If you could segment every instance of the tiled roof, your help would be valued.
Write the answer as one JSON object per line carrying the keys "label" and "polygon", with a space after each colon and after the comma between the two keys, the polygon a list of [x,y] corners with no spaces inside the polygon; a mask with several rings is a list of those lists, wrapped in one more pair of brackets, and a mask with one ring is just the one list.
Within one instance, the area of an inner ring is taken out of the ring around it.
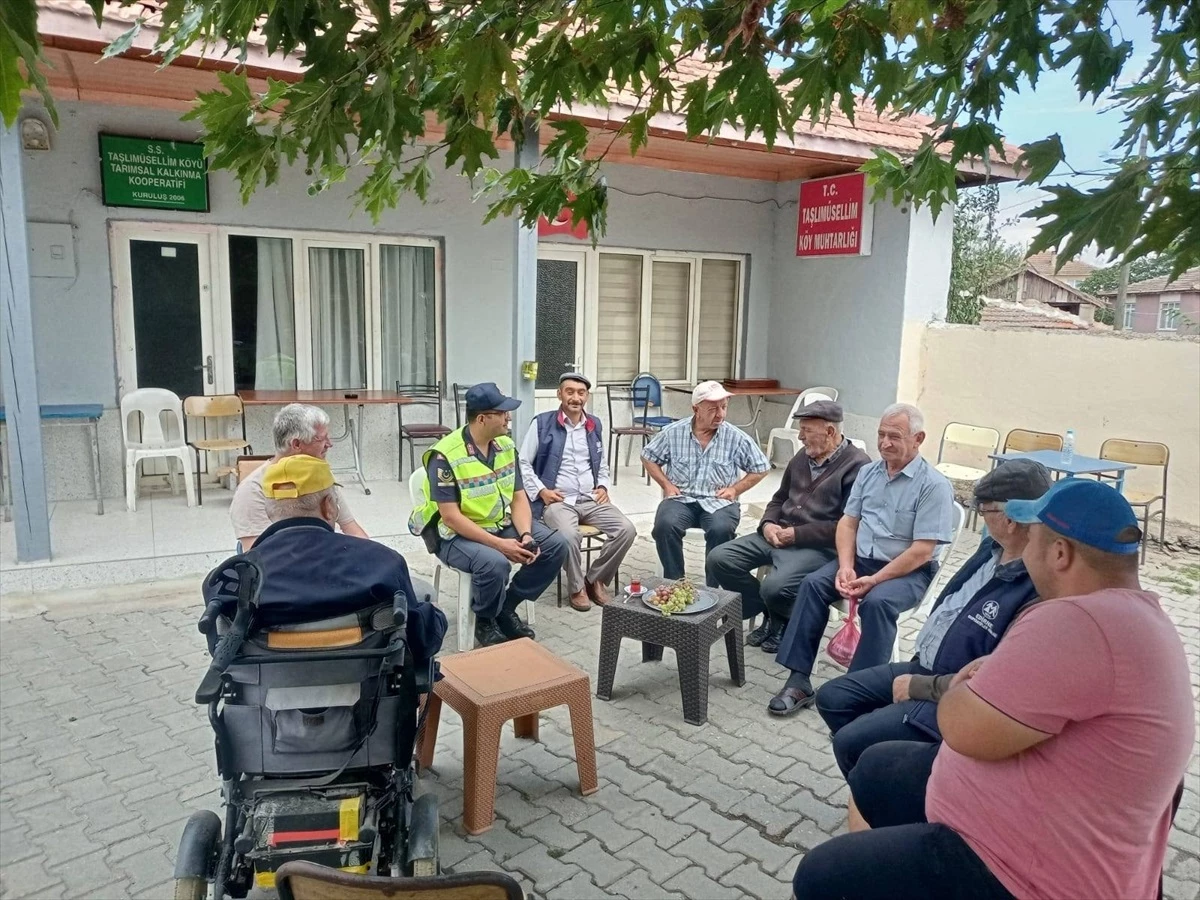
{"label": "tiled roof", "polygon": [[[859,102],[853,124],[840,110],[834,109],[826,123],[798,123],[794,140],[781,133],[775,144],[776,151],[819,155],[854,163],[871,158],[873,148],[884,148],[902,156],[916,152],[934,120],[924,115],[879,115],[872,106]],[[44,14],[39,22],[39,32],[72,40],[113,40],[142,15],[148,21],[134,47],[144,53],[152,44],[158,6],[156,0],[144,0],[131,6],[106,5],[104,34],[96,31],[94,18],[85,0],[37,0],[40,9],[53,14],[50,21]],[[637,97],[628,92],[613,90],[607,108],[589,108],[579,105],[561,109],[559,113],[592,124],[617,127],[637,105]],[[251,39],[251,62],[261,74],[293,74],[299,71],[296,61],[267,56],[260,34]],[[683,58],[670,78],[680,88],[701,78],[714,78],[720,67],[699,59]],[[736,146],[765,149],[765,140],[761,133],[744,134],[744,129],[726,125],[711,137]],[[653,117],[650,130],[679,139],[687,132],[684,117],[666,111]],[[1012,165],[1020,154],[1019,148],[1006,144],[1007,161],[992,161],[991,179],[999,181],[1015,178]],[[984,171],[981,163],[963,160],[958,171],[978,182]]]}
{"label": "tiled roof", "polygon": [[[1170,292],[1200,291],[1200,266],[1185,271],[1178,279],[1172,281],[1170,276],[1161,276],[1132,283],[1127,286],[1127,294],[1136,294]],[[1116,296],[1116,289],[1103,291],[1103,296]]]}
{"label": "tiled roof", "polygon": [[1027,263],[1037,272],[1054,277],[1060,280],[1066,280],[1074,278],[1084,278],[1096,271],[1096,267],[1080,260],[1072,260],[1065,262],[1059,270],[1055,273],[1056,255],[1052,250],[1028,256]]}
{"label": "tiled roof", "polygon": [[980,325],[1001,328],[1052,330],[1096,330],[1097,326],[1087,322],[1079,317],[1065,313],[1043,304],[1025,304],[987,298],[983,298],[983,305],[981,311]]}

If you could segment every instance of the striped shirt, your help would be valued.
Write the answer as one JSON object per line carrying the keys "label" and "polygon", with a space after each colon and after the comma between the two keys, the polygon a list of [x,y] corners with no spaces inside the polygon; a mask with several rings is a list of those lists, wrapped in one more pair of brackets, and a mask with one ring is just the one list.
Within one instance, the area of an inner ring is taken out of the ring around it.
{"label": "striped shirt", "polygon": [[845,515],[860,519],[856,540],[856,555],[861,558],[890,561],[906,551],[915,540],[932,540],[942,545],[952,541],[954,528],[953,515],[954,492],[950,482],[919,454],[902,470],[893,477],[889,476],[884,460],[877,460],[860,469],[845,507]]}
{"label": "striped shirt", "polygon": [[723,422],[706,447],[702,447],[692,432],[692,416],[674,423],[660,431],[641,452],[643,458],[662,467],[667,477],[682,493],[668,499],[697,503],[707,512],[713,512],[735,502],[715,497],[717,490],[731,486],[738,481],[740,472],[759,473],[769,471],[770,465],[763,452],[747,434],[729,422]]}

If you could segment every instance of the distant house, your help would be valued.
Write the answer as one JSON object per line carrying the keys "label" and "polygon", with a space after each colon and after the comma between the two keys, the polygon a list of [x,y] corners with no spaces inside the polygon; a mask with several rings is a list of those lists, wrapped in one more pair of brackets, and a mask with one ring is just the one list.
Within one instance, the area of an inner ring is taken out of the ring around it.
{"label": "distant house", "polygon": [[[1162,276],[1129,284],[1124,314],[1124,329],[1138,332],[1155,332],[1189,334],[1200,334],[1200,266],[1186,271],[1177,279],[1171,281],[1170,276]],[[1115,300],[1116,289],[1103,291],[1101,295],[1110,306]]]}
{"label": "distant house", "polygon": [[1096,267],[1079,260],[1071,260],[1063,263],[1062,268],[1056,272],[1055,267],[1058,263],[1056,250],[1051,250],[1029,256],[1027,260],[1028,265],[1039,273],[1051,276],[1064,283],[1077,288],[1079,284],[1096,271]]}
{"label": "distant house", "polygon": [[1094,321],[1095,311],[1105,305],[1100,300],[1051,275],[1040,272],[1027,260],[1014,270],[986,285],[984,291],[987,297],[1025,304],[1043,304],[1065,313],[1078,317],[1088,323]]}

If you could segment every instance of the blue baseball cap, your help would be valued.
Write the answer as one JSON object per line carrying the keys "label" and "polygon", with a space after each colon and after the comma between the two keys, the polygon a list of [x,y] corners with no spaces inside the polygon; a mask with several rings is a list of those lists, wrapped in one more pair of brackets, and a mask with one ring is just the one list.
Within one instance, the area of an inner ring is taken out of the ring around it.
{"label": "blue baseball cap", "polygon": [[1009,500],[1004,507],[1008,519],[1021,524],[1042,524],[1064,537],[1108,553],[1123,555],[1138,554],[1142,536],[1137,519],[1128,501],[1114,488],[1091,479],[1069,478],[1058,481],[1040,498],[1033,500]]}
{"label": "blue baseball cap", "polygon": [[521,404],[521,400],[507,396],[501,392],[495,383],[487,382],[474,385],[465,392],[465,406],[468,411],[473,412],[500,411],[504,412],[516,410]]}

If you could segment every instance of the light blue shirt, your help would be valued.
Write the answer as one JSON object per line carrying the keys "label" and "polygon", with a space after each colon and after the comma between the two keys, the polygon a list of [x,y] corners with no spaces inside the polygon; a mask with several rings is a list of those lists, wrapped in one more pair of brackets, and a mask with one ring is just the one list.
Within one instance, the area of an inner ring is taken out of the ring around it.
{"label": "light blue shirt", "polygon": [[997,544],[991,557],[970,576],[955,593],[946,597],[928,617],[917,637],[915,645],[921,666],[931,671],[940,646],[948,630],[961,611],[995,574],[1003,548]]}
{"label": "light blue shirt", "polygon": [[883,459],[872,462],[860,469],[845,507],[845,514],[859,519],[856,541],[856,556],[889,562],[904,552],[917,540],[932,540],[946,545],[953,539],[953,489],[949,481],[919,454],[903,470],[890,478]]}
{"label": "light blue shirt", "polygon": [[736,501],[717,498],[715,493],[738,482],[741,472],[756,473],[769,471],[770,464],[760,448],[747,434],[728,422],[723,422],[706,447],[702,447],[692,432],[692,416],[669,425],[657,434],[642,451],[643,458],[662,467],[667,478],[681,491],[680,495],[667,499],[697,503],[707,512],[713,512]]}

